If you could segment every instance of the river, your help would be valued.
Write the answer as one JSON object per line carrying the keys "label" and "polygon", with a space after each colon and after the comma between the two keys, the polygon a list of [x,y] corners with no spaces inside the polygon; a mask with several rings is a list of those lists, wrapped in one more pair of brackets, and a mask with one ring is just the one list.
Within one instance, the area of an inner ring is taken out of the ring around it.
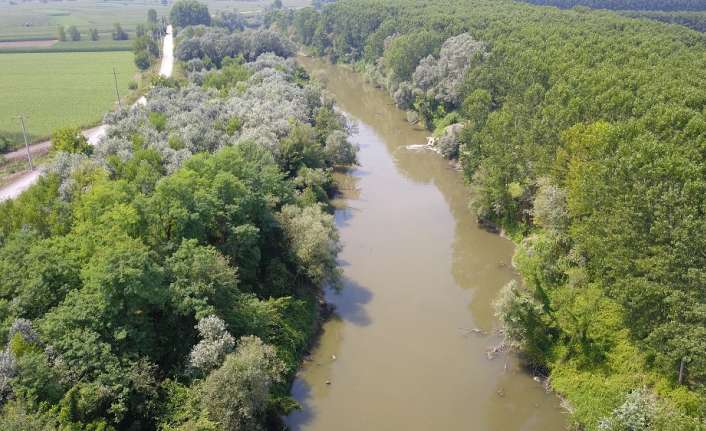
{"label": "river", "polygon": [[408,124],[386,94],[365,83],[360,74],[307,57],[299,60],[334,95],[339,108],[358,124],[358,132],[351,138],[360,146],[359,167],[343,180],[344,198],[335,214],[343,246],[339,257],[344,274],[344,286],[339,292],[327,291],[327,300],[336,306],[336,316],[325,324],[318,344],[297,376],[291,392],[303,407],[285,419],[292,430],[331,431],[358,430],[511,430],[549,431],[566,429],[566,418],[557,399],[522,369],[513,355],[500,355],[490,360],[487,351],[500,343],[492,303],[500,287],[516,276],[511,267],[513,243],[478,227],[468,205],[470,195],[461,175],[434,152],[406,149],[408,145],[424,144],[428,133]]}

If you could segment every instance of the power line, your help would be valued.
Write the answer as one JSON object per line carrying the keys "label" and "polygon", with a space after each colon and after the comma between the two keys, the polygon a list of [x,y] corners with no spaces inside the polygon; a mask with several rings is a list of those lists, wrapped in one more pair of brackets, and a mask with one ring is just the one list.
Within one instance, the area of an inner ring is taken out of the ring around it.
{"label": "power line", "polygon": [[22,127],[23,135],[26,148],[27,156],[29,164],[30,171],[34,170],[30,151],[29,146],[29,142],[26,130],[25,121],[23,120],[25,120],[23,115],[19,115],[18,117],[21,123]]}
{"label": "power line", "polygon": [[115,89],[117,97],[118,104],[120,109],[122,109],[122,105],[121,102],[118,87],[117,76],[114,66],[113,68],[113,72],[115,85]]}

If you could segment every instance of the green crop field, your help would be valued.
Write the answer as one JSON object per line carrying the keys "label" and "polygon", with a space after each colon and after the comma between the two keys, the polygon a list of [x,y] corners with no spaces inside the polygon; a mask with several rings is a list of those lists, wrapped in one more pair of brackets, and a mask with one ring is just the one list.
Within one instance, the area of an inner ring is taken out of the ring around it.
{"label": "green crop field", "polygon": [[85,37],[89,28],[98,28],[102,39],[109,39],[114,22],[120,22],[124,29],[129,32],[133,32],[137,24],[145,22],[148,9],[155,8],[160,16],[165,16],[168,12],[169,8],[154,0],[126,1],[98,1],[92,0],[54,1],[48,4],[37,1],[24,2],[0,0],[0,40],[48,38],[55,38],[57,25],[71,26],[75,25]]}
{"label": "green crop field", "polygon": [[20,126],[16,116],[21,113],[27,116],[28,131],[34,140],[46,137],[56,128],[66,126],[83,126],[99,122],[107,111],[113,108],[116,98],[112,71],[114,66],[118,77],[119,90],[123,96],[128,94],[128,82],[134,78],[136,72],[132,52],[116,51],[109,52],[43,53],[0,54],[0,134],[9,135],[17,142],[21,142]]}
{"label": "green crop field", "polygon": [[[173,0],[166,0],[166,6],[159,0],[105,0],[101,1],[93,0],[52,1],[48,3],[36,1],[0,0],[0,40],[15,40],[55,38],[57,25],[75,25],[85,37],[89,28],[97,28],[102,39],[108,39],[114,23],[119,22],[132,38],[136,25],[145,22],[148,9],[152,8],[156,10],[159,16],[167,16]],[[207,0],[202,2],[207,4],[212,14],[222,10],[237,10],[243,12],[251,12],[259,10],[271,4],[272,0]],[[299,7],[309,5],[311,0],[283,0],[283,4],[288,7]]]}

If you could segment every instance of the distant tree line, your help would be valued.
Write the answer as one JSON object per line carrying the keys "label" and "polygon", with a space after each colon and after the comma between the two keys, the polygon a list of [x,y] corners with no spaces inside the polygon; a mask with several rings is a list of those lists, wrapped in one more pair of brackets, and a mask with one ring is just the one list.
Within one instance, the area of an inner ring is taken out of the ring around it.
{"label": "distant tree line", "polygon": [[[73,25],[66,28],[60,24],[57,28],[57,39],[60,41],[70,41],[75,42],[81,40],[81,34],[77,27]],[[89,35],[92,39],[94,29],[89,29]]]}
{"label": "distant tree line", "polygon": [[[57,28],[57,39],[62,42],[69,41],[75,42],[81,40],[81,31],[74,25],[67,27],[60,25]],[[129,40],[129,35],[122,27],[120,23],[114,23],[111,35],[113,40]],[[92,41],[99,41],[100,36],[97,28],[88,28],[88,38]],[[139,24],[138,26],[138,34],[139,32]]]}
{"label": "distant tree line", "polygon": [[672,11],[706,11],[706,2],[699,0],[522,0],[529,3],[546,6],[553,6],[563,8],[572,8],[578,6],[583,6],[595,9],[628,10]]}
{"label": "distant tree line", "polygon": [[706,12],[683,12],[685,11],[675,12],[647,11],[622,11],[621,14],[629,17],[650,19],[671,24],[676,24],[684,26],[700,32],[706,32]]}
{"label": "distant tree line", "polygon": [[147,20],[145,24],[138,24],[136,27],[136,36],[133,43],[134,61],[137,67],[141,70],[147,70],[153,62],[160,57],[160,46],[161,40],[166,32],[166,27],[165,23],[159,21],[157,13],[155,9],[149,9],[147,15]]}

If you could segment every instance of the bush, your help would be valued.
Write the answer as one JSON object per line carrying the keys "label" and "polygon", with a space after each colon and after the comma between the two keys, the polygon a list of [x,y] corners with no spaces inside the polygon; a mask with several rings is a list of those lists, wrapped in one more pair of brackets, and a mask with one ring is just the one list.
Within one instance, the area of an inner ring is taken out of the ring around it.
{"label": "bush", "polygon": [[220,367],[227,354],[231,353],[234,349],[235,345],[235,340],[226,329],[225,324],[220,318],[213,316],[209,316],[199,321],[197,328],[202,339],[191,351],[189,362],[190,366],[207,373],[216,368]]}
{"label": "bush", "polygon": [[8,136],[1,134],[0,135],[0,153],[3,153],[9,151],[12,146],[12,142]]}
{"label": "bush", "polygon": [[141,70],[143,71],[149,68],[151,64],[150,55],[145,51],[139,51],[135,53],[134,58],[135,65]]}
{"label": "bush", "polygon": [[89,144],[86,138],[79,128],[68,127],[59,129],[53,132],[51,137],[52,147],[55,151],[71,153],[76,153],[89,154],[92,152],[92,148]]}
{"label": "bush", "polygon": [[71,41],[80,41],[81,37],[80,33],[76,26],[69,26],[68,31],[69,37]]}
{"label": "bush", "polygon": [[149,112],[148,117],[150,122],[155,129],[160,132],[165,130],[167,122],[167,118],[166,115],[160,112]]}
{"label": "bush", "polygon": [[115,23],[113,27],[112,38],[114,40],[128,40],[129,36],[128,36],[127,32],[124,31],[120,23]]}
{"label": "bush", "polygon": [[67,35],[64,26],[60,25],[58,26],[57,27],[57,37],[59,41],[66,41],[67,39]]}

